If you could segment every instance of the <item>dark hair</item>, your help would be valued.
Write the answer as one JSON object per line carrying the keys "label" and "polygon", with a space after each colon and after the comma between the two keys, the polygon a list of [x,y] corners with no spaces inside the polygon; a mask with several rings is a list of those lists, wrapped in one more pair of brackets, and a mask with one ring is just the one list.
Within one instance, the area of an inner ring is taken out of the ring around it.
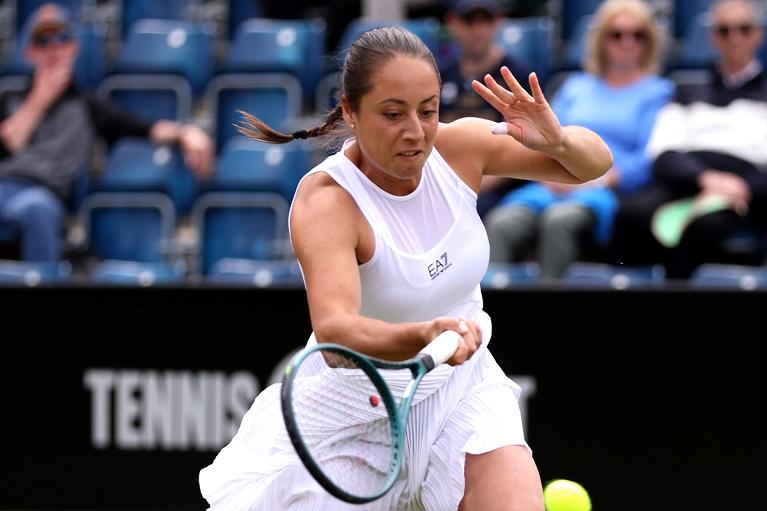
{"label": "dark hair", "polygon": [[374,70],[397,55],[403,55],[425,60],[432,65],[439,80],[439,72],[433,55],[430,50],[420,38],[411,32],[399,26],[388,26],[369,30],[361,34],[349,48],[339,75],[340,87],[336,95],[337,106],[327,114],[323,124],[313,128],[288,134],[275,130],[256,117],[249,113],[241,111],[242,119],[236,126],[240,133],[254,139],[270,143],[286,143],[296,139],[312,138],[329,135],[343,124],[343,118],[340,98],[343,96],[348,102],[353,111],[357,111],[362,97],[373,88],[372,77]]}

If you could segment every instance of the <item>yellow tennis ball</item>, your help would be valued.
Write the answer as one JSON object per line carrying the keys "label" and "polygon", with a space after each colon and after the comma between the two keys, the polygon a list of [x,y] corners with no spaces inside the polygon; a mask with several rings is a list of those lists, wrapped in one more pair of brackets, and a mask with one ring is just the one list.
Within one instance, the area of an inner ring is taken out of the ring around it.
{"label": "yellow tennis ball", "polygon": [[562,479],[557,479],[548,483],[544,489],[544,500],[546,511],[591,511],[591,501],[587,492],[583,486],[573,481]]}

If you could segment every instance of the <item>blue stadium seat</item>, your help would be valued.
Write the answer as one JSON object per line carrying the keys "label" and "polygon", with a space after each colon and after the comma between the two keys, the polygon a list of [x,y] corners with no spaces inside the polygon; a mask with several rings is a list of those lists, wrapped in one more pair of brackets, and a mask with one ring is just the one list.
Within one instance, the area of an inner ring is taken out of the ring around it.
{"label": "blue stadium seat", "polygon": [[576,31],[576,27],[583,23],[582,17],[592,15],[603,2],[603,0],[580,0],[576,1],[570,0],[561,0],[561,39],[565,41],[569,40]]}
{"label": "blue stadium seat", "polygon": [[710,34],[712,26],[712,21],[708,13],[703,13],[696,16],[690,21],[687,29],[681,40],[679,55],[673,65],[674,69],[700,69],[708,67],[717,57],[716,51],[712,43]]}
{"label": "blue stadium seat", "polygon": [[149,19],[192,20],[197,19],[196,11],[204,1],[202,0],[122,0],[122,6],[120,16],[122,24],[123,35],[129,33],[133,24],[142,19]]}
{"label": "blue stadium seat", "polygon": [[0,285],[22,285],[32,287],[43,284],[54,284],[67,282],[71,277],[71,265],[65,261],[58,263],[47,263],[20,261],[0,260]]}
{"label": "blue stadium seat", "polygon": [[216,167],[216,171],[206,184],[207,190],[214,191],[264,191],[280,193],[289,203],[292,199],[297,185],[302,176],[313,167],[313,148],[307,143],[296,142],[288,145],[273,145],[255,141],[241,135],[237,135],[229,140],[220,154]]}
{"label": "blue stadium seat", "polygon": [[339,54],[345,52],[357,38],[362,33],[373,28],[395,24],[400,25],[409,30],[421,38],[430,49],[436,58],[440,54],[439,41],[441,26],[439,20],[435,18],[427,17],[425,18],[416,18],[393,22],[376,21],[364,18],[358,18],[352,21],[347,25],[336,49]]}
{"label": "blue stadium seat", "polygon": [[491,262],[487,270],[480,283],[482,288],[493,289],[504,289],[514,287],[535,285],[539,282],[540,274],[540,270],[538,264],[534,262],[518,263],[495,263]]}
{"label": "blue stadium seat", "polygon": [[685,38],[696,18],[700,15],[707,12],[710,7],[713,3],[713,0],[673,0],[672,17],[673,21],[672,26],[673,34],[674,38],[679,39]]}
{"label": "blue stadium seat", "polygon": [[174,263],[154,263],[119,260],[105,260],[97,263],[89,272],[90,281],[97,284],[116,285],[126,285],[146,287],[167,284],[179,284],[184,282],[186,267],[182,262]]}
{"label": "blue stadium seat", "polygon": [[125,138],[118,141],[111,150],[100,177],[92,183],[91,189],[96,192],[107,191],[130,192],[156,192],[165,194],[171,199],[174,209],[180,214],[188,213],[198,192],[198,183],[196,179],[183,163],[183,159],[178,149],[167,146],[158,146],[145,139]]}
{"label": "blue stadium seat", "polygon": [[239,25],[247,19],[264,17],[264,11],[260,0],[227,0],[228,24],[228,36],[230,40],[235,33]]}
{"label": "blue stadium seat", "polygon": [[381,21],[375,21],[363,18],[354,19],[346,28],[335,51],[337,58],[327,63],[324,75],[319,80],[315,89],[315,108],[321,115],[330,109],[335,108],[335,93],[338,88],[338,75],[345,53],[360,34],[370,29],[394,24],[403,26],[420,37],[430,49],[436,59],[440,59],[440,37],[441,25],[436,18],[426,17],[388,23]]}
{"label": "blue stadium seat", "polygon": [[248,19],[239,24],[232,39],[230,47],[222,66],[222,72],[252,73],[253,72],[288,73],[298,78],[305,96],[309,97],[313,95],[324,68],[323,61],[325,53],[325,23],[323,19],[305,20]]}
{"label": "blue stadium seat", "polygon": [[215,263],[206,278],[208,283],[246,285],[260,287],[283,287],[298,288],[303,287],[303,281],[300,269],[296,260],[260,260],[225,258]]}
{"label": "blue stadium seat", "polygon": [[193,93],[189,84],[184,78],[174,75],[154,75],[115,74],[109,76],[102,81],[97,90],[98,95],[109,100],[123,109],[142,119],[152,122],[163,119],[171,119],[186,122],[192,118],[193,110]]}
{"label": "blue stadium seat", "polygon": [[562,279],[562,283],[583,287],[611,288],[620,290],[629,288],[661,286],[665,283],[665,269],[659,265],[640,266],[634,267],[620,266],[598,263],[576,262],[568,267]]}
{"label": "blue stadium seat", "polygon": [[217,151],[221,150],[227,140],[238,133],[234,124],[242,118],[237,111],[242,110],[258,117],[277,130],[285,130],[300,117],[302,109],[302,95],[300,82],[295,77],[281,73],[228,73],[219,75],[212,79],[205,92],[206,109],[212,116],[216,137]]}
{"label": "blue stadium seat", "polygon": [[[553,27],[552,21],[547,17],[537,17],[535,18],[521,18],[505,20],[498,34],[498,39],[508,54],[528,64],[532,70],[536,72],[542,82],[548,78],[551,72],[553,51],[552,47]],[[526,81],[526,77],[521,78]]]}
{"label": "blue stadium seat", "polygon": [[590,14],[581,17],[572,28],[570,33],[570,37],[564,42],[563,49],[558,68],[562,70],[574,70],[582,68],[583,63],[587,48],[587,41],[593,22],[593,16]]}
{"label": "blue stadium seat", "polygon": [[738,289],[747,291],[761,289],[767,289],[767,266],[758,267],[754,266],[731,265],[725,264],[711,264],[700,265],[693,273],[690,279],[690,284],[696,288],[717,288]]}
{"label": "blue stadium seat", "polygon": [[272,260],[286,259],[289,252],[287,228],[288,203],[280,194],[268,192],[208,192],[203,194],[196,200],[191,216],[192,224],[199,234],[200,243],[195,273],[207,275],[218,261],[225,258]]}
{"label": "blue stadium seat", "polygon": [[140,19],[132,25],[118,57],[113,71],[117,73],[177,74],[186,78],[195,94],[202,93],[212,75],[214,58],[213,37],[213,27],[212,23],[159,19]]}
{"label": "blue stadium seat", "polygon": [[[107,28],[105,23],[89,23],[85,24],[76,24],[74,29],[79,39],[81,49],[75,64],[75,76],[76,82],[81,88],[94,91],[107,72],[107,61],[106,46]],[[27,40],[24,30],[18,34],[9,59],[2,70],[3,75],[12,76],[16,75],[28,77],[32,75],[32,68],[24,56],[25,46]]]}
{"label": "blue stadium seat", "polygon": [[96,192],[88,195],[83,201],[78,212],[79,224],[83,226],[85,233],[83,244],[93,255],[103,260],[110,259],[156,263],[168,262],[174,252],[173,240],[176,224],[176,217],[173,205],[167,195],[155,192]]}

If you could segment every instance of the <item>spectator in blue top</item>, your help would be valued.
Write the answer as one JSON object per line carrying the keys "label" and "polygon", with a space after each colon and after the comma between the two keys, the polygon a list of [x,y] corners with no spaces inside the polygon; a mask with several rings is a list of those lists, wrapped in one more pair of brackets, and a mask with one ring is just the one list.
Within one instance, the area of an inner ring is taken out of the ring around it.
{"label": "spectator in blue top", "polygon": [[491,260],[497,262],[511,262],[524,259],[537,239],[537,255],[543,279],[556,279],[561,277],[571,263],[579,259],[585,247],[595,243],[604,245],[609,239],[619,199],[642,189],[651,179],[650,162],[644,151],[658,110],[671,99],[673,91],[672,82],[657,75],[663,40],[649,8],[639,0],[608,0],[597,10],[589,37],[583,72],[577,72],[567,78],[553,98],[552,107],[562,123],[584,125],[595,131],[606,141],[614,156],[614,166],[596,182],[581,186],[543,182],[530,183],[508,194],[485,219],[491,246]]}
{"label": "spectator in blue top", "polygon": [[[440,69],[442,84],[440,103],[440,120],[446,123],[461,117],[478,117],[499,121],[503,120],[499,113],[473,91],[470,84],[474,80],[482,80],[487,73],[500,83],[504,83],[499,71],[504,65],[525,85],[531,70],[528,64],[510,56],[498,41],[498,33],[506,13],[498,0],[458,0],[450,5],[445,14],[445,25],[455,43],[455,57],[448,60]],[[478,200],[478,211],[481,217],[512,189],[520,185],[522,181],[484,175]]]}

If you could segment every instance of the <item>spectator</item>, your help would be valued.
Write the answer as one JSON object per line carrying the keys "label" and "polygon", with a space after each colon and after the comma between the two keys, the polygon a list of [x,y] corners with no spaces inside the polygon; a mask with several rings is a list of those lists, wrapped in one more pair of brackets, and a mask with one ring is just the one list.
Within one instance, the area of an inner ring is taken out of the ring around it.
{"label": "spectator", "polygon": [[110,104],[85,95],[77,89],[72,80],[73,68],[79,49],[70,20],[65,9],[49,2],[33,13],[28,31],[25,54],[34,69],[29,89],[21,95],[3,94],[0,98],[0,223],[14,226],[21,236],[21,256],[25,261],[56,262],[61,256],[63,222],[77,176],[88,164],[95,139],[100,137],[111,143],[124,136],[146,137],[158,144],[180,143],[188,166],[202,178],[210,172],[213,164],[213,143],[209,136],[196,126],[163,120],[151,124],[140,121]]}
{"label": "spectator", "polygon": [[[454,3],[445,14],[445,25],[456,44],[456,57],[440,69],[442,80],[440,108],[440,120],[445,123],[466,116],[485,118],[498,121],[502,120],[501,115],[471,89],[472,80],[482,80],[486,74],[491,74],[498,83],[503,83],[498,70],[503,66],[508,67],[524,84],[531,71],[527,64],[507,55],[503,47],[497,40],[499,30],[504,17],[504,12],[498,0],[460,0]],[[521,181],[492,176],[484,176],[478,200],[478,211],[481,218],[506,194],[521,183]]]}
{"label": "spectator", "polygon": [[661,35],[647,6],[639,0],[607,0],[595,14],[595,23],[589,35],[584,71],[575,73],[564,82],[552,100],[552,107],[563,124],[579,124],[594,130],[606,141],[614,156],[614,166],[598,182],[581,185],[541,182],[527,184],[509,194],[485,219],[491,244],[491,261],[508,262],[524,259],[531,244],[537,239],[537,255],[543,279],[556,279],[562,276],[570,264],[583,255],[586,246],[604,247],[609,238],[619,199],[637,192],[646,186],[650,179],[650,161],[644,152],[657,112],[671,97],[674,88],[670,81],[657,75],[662,46]]}
{"label": "spectator", "polygon": [[[707,79],[694,83],[679,84],[673,101],[661,110],[647,149],[654,159],[653,170],[657,185],[622,207],[617,221],[615,244],[616,258],[628,264],[640,264],[662,260],[671,279],[687,279],[697,266],[705,262],[725,261],[724,240],[744,229],[755,229],[764,232],[767,227],[767,152],[764,147],[767,142],[767,78],[756,53],[763,41],[762,14],[756,4],[743,0],[728,0],[715,3],[711,10],[713,23],[711,37],[719,58],[709,69]],[[654,214],[663,203],[684,198],[692,199],[695,206],[688,209],[689,218],[677,227],[685,227],[675,246],[663,247],[652,236],[651,226]],[[715,210],[706,214],[698,206],[720,204]],[[757,260],[764,256],[758,252]]]}

